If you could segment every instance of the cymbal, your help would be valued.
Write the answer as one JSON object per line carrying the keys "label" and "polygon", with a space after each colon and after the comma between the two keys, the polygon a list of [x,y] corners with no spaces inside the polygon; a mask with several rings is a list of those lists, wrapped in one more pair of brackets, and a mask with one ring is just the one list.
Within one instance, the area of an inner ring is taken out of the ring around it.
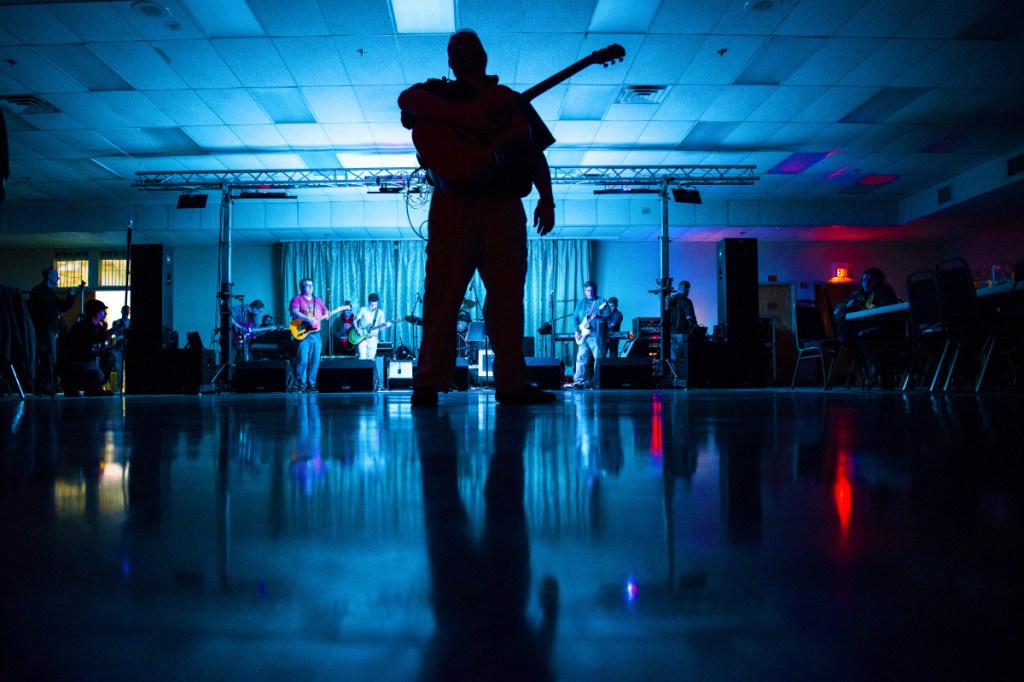
{"label": "cymbal", "polygon": [[404,321],[414,325],[422,326],[422,318],[414,315],[408,315],[403,318]]}
{"label": "cymbal", "polygon": [[476,305],[476,301],[467,298],[462,301],[462,309],[471,309]]}

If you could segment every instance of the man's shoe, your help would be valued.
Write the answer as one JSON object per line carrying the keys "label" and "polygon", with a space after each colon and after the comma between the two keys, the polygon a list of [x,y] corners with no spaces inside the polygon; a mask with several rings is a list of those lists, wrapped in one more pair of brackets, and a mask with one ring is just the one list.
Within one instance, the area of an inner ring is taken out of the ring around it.
{"label": "man's shoe", "polygon": [[530,384],[529,384],[515,391],[505,393],[496,391],[495,398],[499,403],[506,405],[532,405],[549,404],[555,402],[556,396],[552,393],[546,392]]}
{"label": "man's shoe", "polygon": [[438,402],[438,394],[437,390],[429,387],[414,387],[411,399],[411,404],[415,407],[430,407],[437,406]]}
{"label": "man's shoe", "polygon": [[318,393],[318,388],[315,386],[310,386],[306,388],[306,392],[309,393]]}

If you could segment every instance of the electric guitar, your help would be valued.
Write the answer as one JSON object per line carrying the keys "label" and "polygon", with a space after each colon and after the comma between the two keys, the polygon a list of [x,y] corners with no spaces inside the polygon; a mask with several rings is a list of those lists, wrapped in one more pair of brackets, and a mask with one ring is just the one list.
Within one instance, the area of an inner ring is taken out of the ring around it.
{"label": "electric guitar", "polygon": [[521,93],[516,93],[506,88],[487,88],[472,101],[488,109],[495,134],[485,135],[468,132],[449,121],[425,118],[418,119],[412,131],[413,142],[423,167],[429,170],[432,178],[443,188],[446,184],[484,181],[518,149],[524,149],[529,139],[529,123],[522,114],[523,105],[591,65],[612,63],[623,59],[626,50],[616,43],[597,51]]}
{"label": "electric guitar", "polygon": [[585,316],[583,320],[579,325],[579,329],[575,333],[575,340],[578,345],[582,345],[585,339],[591,332],[590,321],[596,318],[599,312],[605,308],[608,304],[606,300],[593,315]]}
{"label": "electric guitar", "polygon": [[319,331],[320,327],[319,323],[344,310],[350,309],[351,305],[343,305],[330,312],[320,316],[317,319],[316,325],[303,321],[294,318],[289,325],[290,330],[292,335],[295,340],[300,341],[306,338],[310,332],[315,332]]}
{"label": "electric guitar", "polygon": [[232,333],[232,343],[235,348],[241,350],[246,342],[250,341],[260,334],[271,331],[280,331],[286,328],[279,326],[273,326],[257,327],[255,321],[251,321],[241,325],[245,328],[244,332],[237,329],[233,328]]}
{"label": "electric guitar", "polygon": [[354,347],[370,336],[372,332],[378,329],[386,327],[399,321],[397,320],[393,321],[386,321],[377,325],[364,329],[361,335],[355,328],[351,329],[348,335],[348,342]]}

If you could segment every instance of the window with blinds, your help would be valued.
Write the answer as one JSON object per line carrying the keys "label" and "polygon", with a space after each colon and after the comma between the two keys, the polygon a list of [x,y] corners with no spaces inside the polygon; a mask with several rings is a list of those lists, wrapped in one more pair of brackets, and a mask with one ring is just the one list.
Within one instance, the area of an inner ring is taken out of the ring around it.
{"label": "window with blinds", "polygon": [[123,250],[118,251],[100,251],[99,256],[99,278],[98,287],[121,287],[125,286],[126,280],[126,252]]}
{"label": "window with blinds", "polygon": [[60,276],[60,287],[75,287],[81,282],[89,283],[89,256],[88,251],[57,251],[54,257],[54,266]]}

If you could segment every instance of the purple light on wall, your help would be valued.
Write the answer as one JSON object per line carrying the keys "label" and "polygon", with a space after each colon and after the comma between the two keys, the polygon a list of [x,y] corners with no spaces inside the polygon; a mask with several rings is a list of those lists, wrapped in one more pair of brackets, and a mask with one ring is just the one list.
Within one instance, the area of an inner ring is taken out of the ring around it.
{"label": "purple light on wall", "polygon": [[791,155],[767,172],[773,174],[798,174],[836,152],[838,150],[826,152],[799,152]]}

